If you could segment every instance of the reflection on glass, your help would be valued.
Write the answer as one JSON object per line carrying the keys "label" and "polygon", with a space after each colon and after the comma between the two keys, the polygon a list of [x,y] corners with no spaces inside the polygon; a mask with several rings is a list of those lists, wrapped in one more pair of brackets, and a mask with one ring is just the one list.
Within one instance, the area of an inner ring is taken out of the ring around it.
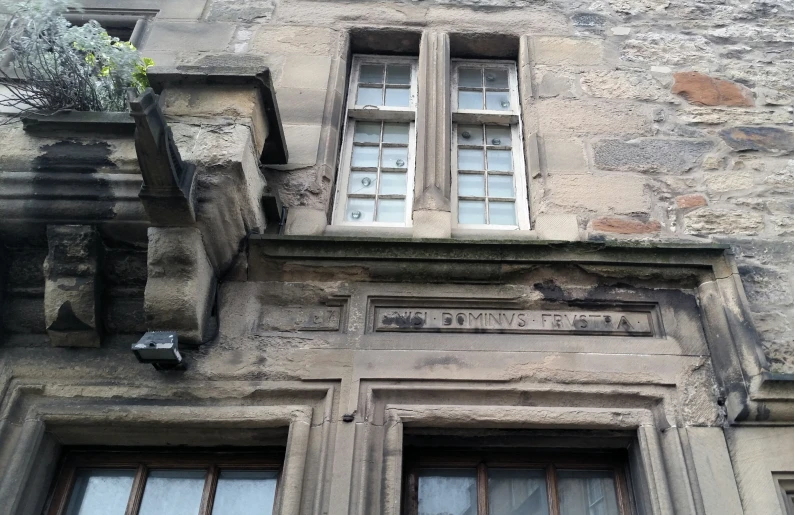
{"label": "reflection on glass", "polygon": [[379,199],[377,221],[382,222],[404,222],[405,203],[405,199]]}
{"label": "reflection on glass", "polygon": [[516,225],[515,207],[513,202],[489,201],[489,223],[492,225]]}
{"label": "reflection on glass", "polygon": [[483,175],[473,174],[458,174],[458,194],[461,196],[478,196],[482,197],[485,196],[485,180]]}
{"label": "reflection on glass", "polygon": [[345,220],[353,222],[369,222],[373,221],[375,206],[375,199],[348,198]]}
{"label": "reflection on glass", "polygon": [[487,144],[495,146],[512,146],[511,133],[510,127],[491,125],[486,127]]}
{"label": "reflection on glass", "polygon": [[485,88],[501,88],[508,89],[508,75],[507,70],[487,68],[484,70],[485,80]]}
{"label": "reflection on glass", "polygon": [[458,170],[484,170],[483,155],[483,151],[474,149],[458,149]]}
{"label": "reflection on glass", "polygon": [[382,151],[381,167],[386,168],[395,168],[402,169],[407,168],[408,162],[408,149],[405,147],[384,147]]}
{"label": "reflection on glass", "polygon": [[406,195],[406,173],[381,173],[380,190],[380,195]]}
{"label": "reflection on glass", "polygon": [[381,124],[378,122],[355,122],[355,128],[354,141],[362,143],[378,143],[380,139],[380,130]]}
{"label": "reflection on glass", "polygon": [[139,515],[197,515],[200,507],[206,472],[202,470],[151,470],[148,476],[140,508]]}
{"label": "reflection on glass", "polygon": [[388,65],[387,69],[386,82],[390,84],[410,85],[411,73],[410,65]]}
{"label": "reflection on glass", "polygon": [[222,470],[219,475],[213,507],[212,515],[272,515],[278,474],[276,471]]}
{"label": "reflection on glass", "polygon": [[482,110],[483,108],[482,92],[478,91],[459,91],[458,100],[458,109],[478,110]]}
{"label": "reflection on glass", "polygon": [[490,197],[514,198],[513,175],[489,175],[488,180],[488,193]]}
{"label": "reflection on glass", "polygon": [[458,143],[464,145],[482,145],[483,141],[483,130],[481,125],[460,125],[458,128]]}
{"label": "reflection on glass", "polygon": [[362,64],[360,68],[359,83],[381,84],[383,82],[384,70],[384,66],[379,64]]}
{"label": "reflection on glass", "polygon": [[78,470],[73,489],[65,515],[124,515],[130,495],[135,474],[135,470],[84,469]]}
{"label": "reflection on glass", "polygon": [[377,167],[379,150],[378,147],[353,146],[353,151],[351,165],[354,167]]}
{"label": "reflection on glass", "polygon": [[420,472],[418,488],[418,511],[420,515],[477,515],[477,494],[476,469],[427,469]]}
{"label": "reflection on glass", "polygon": [[460,200],[459,205],[458,220],[460,224],[486,224],[485,211],[485,201],[476,201]]}
{"label": "reflection on glass", "polygon": [[489,515],[549,515],[549,510],[545,475],[545,470],[519,469],[490,469],[488,473],[488,491]]}
{"label": "reflection on glass", "polygon": [[351,172],[348,185],[348,192],[354,194],[374,194],[376,190],[376,182],[377,174],[374,172]]}
{"label": "reflection on glass", "polygon": [[616,515],[620,513],[618,506],[614,474],[610,471],[560,470],[558,474],[558,490],[560,502],[560,515]]}
{"label": "reflection on glass", "polygon": [[369,87],[359,86],[358,93],[356,101],[356,105],[367,106],[365,105],[379,106],[383,105],[383,93],[381,87]]}
{"label": "reflection on glass", "polygon": [[408,107],[410,104],[410,89],[408,88],[387,87],[384,105],[392,107]]}
{"label": "reflection on glass", "polygon": [[487,150],[488,170],[504,171],[508,171],[512,170],[512,153],[508,150]]}
{"label": "reflection on glass", "polygon": [[488,110],[509,111],[511,108],[509,94],[508,92],[498,92],[488,91],[486,94],[486,109]]}
{"label": "reflection on glass", "polygon": [[403,144],[407,145],[409,142],[409,124],[405,123],[384,123],[383,139],[384,143]]}
{"label": "reflection on glass", "polygon": [[481,88],[483,84],[482,79],[482,70],[479,68],[459,68],[459,87],[466,87]]}

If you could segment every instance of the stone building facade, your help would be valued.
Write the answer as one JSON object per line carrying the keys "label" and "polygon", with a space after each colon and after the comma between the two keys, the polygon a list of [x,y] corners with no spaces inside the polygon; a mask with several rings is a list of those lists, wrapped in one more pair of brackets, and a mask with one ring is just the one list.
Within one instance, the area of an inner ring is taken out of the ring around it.
{"label": "stone building facade", "polygon": [[[84,0],[82,16],[124,29],[156,66],[149,75],[155,93],[133,101],[132,115],[63,113],[0,126],[0,512],[4,514],[158,513],[367,514],[794,514],[794,85],[794,2],[757,0],[546,0]],[[160,370],[138,361],[130,348],[149,330],[176,333],[186,370]]]}

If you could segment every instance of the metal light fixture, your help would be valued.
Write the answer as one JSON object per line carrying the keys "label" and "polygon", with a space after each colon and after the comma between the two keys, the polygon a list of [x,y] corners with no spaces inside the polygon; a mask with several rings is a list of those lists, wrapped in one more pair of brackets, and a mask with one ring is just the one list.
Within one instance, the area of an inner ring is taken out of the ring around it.
{"label": "metal light fixture", "polygon": [[178,349],[178,333],[174,331],[151,331],[144,334],[143,336],[137,343],[133,344],[131,349],[140,363],[151,363],[158,370],[183,370],[186,368]]}

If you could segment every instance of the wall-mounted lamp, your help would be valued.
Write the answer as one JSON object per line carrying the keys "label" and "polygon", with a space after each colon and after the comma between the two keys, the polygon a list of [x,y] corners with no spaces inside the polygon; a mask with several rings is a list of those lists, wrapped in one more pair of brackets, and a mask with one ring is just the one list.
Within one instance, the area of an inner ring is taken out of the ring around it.
{"label": "wall-mounted lamp", "polygon": [[178,334],[174,331],[151,331],[144,334],[142,338],[136,343],[132,345],[132,350],[140,363],[151,363],[158,370],[183,370],[186,368],[178,349]]}

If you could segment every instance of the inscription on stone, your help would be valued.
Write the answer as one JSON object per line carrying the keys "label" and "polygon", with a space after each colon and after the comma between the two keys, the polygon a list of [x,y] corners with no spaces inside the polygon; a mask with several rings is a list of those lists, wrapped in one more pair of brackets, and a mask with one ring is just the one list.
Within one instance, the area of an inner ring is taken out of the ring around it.
{"label": "inscription on stone", "polygon": [[654,336],[652,316],[651,311],[586,311],[504,310],[486,309],[482,310],[443,308],[420,308],[416,309],[385,307],[376,307],[374,329],[378,332],[459,332],[548,334],[558,333],[592,335],[613,335]]}

